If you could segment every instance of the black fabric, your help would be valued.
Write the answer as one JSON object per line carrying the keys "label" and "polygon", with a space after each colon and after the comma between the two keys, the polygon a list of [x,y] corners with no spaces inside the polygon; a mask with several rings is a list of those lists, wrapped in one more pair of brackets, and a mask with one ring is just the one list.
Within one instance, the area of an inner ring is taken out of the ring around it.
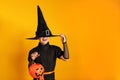
{"label": "black fabric", "polygon": [[46,75],[44,75],[44,79],[47,80],[55,80],[55,74],[53,72],[52,74]]}
{"label": "black fabric", "polygon": [[[49,45],[49,43],[45,44],[47,45],[42,45],[40,42],[39,45],[31,50],[30,50],[28,58],[28,61],[31,62],[32,61],[31,57],[30,57],[33,52],[39,52],[37,53],[41,55],[34,60],[35,63],[39,63],[43,65],[45,69],[45,72],[54,71],[56,63],[56,60],[58,57],[59,59],[62,54],[63,56],[63,51],[61,50],[62,49],[54,45]],[[55,79],[51,79],[49,80],[53,80]],[[48,80],[50,79],[45,79]]]}
{"label": "black fabric", "polygon": [[[53,72],[52,74],[46,75],[44,75],[44,80],[55,80],[55,74]],[[41,80],[39,79],[33,78],[35,79],[32,80]]]}
{"label": "black fabric", "polygon": [[63,57],[66,59],[69,59],[69,53],[67,45],[67,43],[63,43],[63,47],[64,51]]}

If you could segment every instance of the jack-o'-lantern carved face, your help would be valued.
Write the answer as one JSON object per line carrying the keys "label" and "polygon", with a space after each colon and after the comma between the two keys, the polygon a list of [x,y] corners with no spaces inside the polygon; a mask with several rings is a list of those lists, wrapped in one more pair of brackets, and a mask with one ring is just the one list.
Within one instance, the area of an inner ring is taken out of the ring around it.
{"label": "jack-o'-lantern carved face", "polygon": [[44,67],[40,64],[32,64],[29,68],[29,72],[32,77],[35,78],[40,78],[40,76],[42,76],[44,72]]}

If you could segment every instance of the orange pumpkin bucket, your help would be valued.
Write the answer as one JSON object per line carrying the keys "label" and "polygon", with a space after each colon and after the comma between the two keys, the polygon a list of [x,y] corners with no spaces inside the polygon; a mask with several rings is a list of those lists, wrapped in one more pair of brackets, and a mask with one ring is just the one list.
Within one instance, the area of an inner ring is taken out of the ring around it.
{"label": "orange pumpkin bucket", "polygon": [[44,71],[44,67],[40,64],[33,64],[29,67],[29,71],[30,75],[34,78],[40,78],[40,80],[44,80],[44,76],[43,75]]}

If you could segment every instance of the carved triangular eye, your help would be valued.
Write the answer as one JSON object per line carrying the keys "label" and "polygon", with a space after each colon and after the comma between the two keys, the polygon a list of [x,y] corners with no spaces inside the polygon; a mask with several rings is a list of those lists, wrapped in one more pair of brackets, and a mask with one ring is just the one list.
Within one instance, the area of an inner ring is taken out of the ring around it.
{"label": "carved triangular eye", "polygon": [[39,70],[39,68],[35,69],[38,70]]}

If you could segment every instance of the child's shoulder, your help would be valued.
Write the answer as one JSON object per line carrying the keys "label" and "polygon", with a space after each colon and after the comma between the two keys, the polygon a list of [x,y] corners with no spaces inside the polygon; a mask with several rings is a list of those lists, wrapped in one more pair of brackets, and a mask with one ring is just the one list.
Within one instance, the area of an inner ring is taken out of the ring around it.
{"label": "child's shoulder", "polygon": [[35,52],[39,49],[36,49],[39,47],[35,47],[31,49],[30,52]]}
{"label": "child's shoulder", "polygon": [[56,45],[50,45],[51,47],[56,49],[60,49],[60,47]]}

